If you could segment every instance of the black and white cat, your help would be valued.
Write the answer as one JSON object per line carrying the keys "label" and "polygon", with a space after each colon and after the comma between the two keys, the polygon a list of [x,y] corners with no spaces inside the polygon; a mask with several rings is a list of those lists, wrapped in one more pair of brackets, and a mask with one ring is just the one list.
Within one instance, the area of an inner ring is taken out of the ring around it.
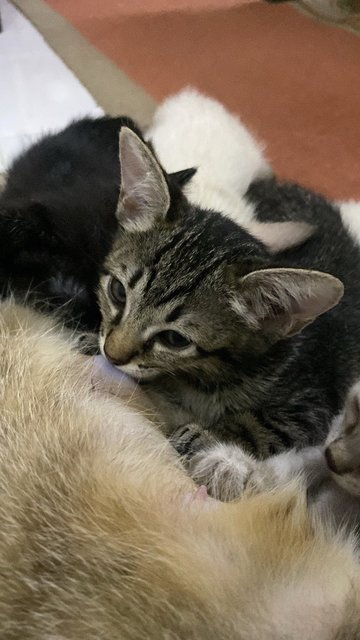
{"label": "black and white cat", "polygon": [[356,338],[360,320],[360,249],[343,225],[338,209],[324,199],[296,185],[279,183],[273,176],[252,181],[244,197],[253,206],[256,218],[252,228],[247,225],[247,230],[221,214],[191,205],[176,187],[170,189],[160,166],[144,143],[131,131],[123,129],[121,136],[121,190],[118,210],[119,230],[112,249],[106,259],[100,289],[100,301],[103,317],[101,344],[104,354],[117,366],[137,379],[164,407],[164,417],[170,432],[178,425],[181,429],[172,435],[176,449],[190,457],[203,445],[204,433],[225,443],[241,443],[247,452],[263,458],[296,446],[319,445],[327,435],[331,420],[342,409],[347,391],[360,374],[360,341]]}
{"label": "black and white cat", "polygon": [[[188,459],[190,470],[198,482],[207,484],[214,495],[227,499],[240,495],[246,486],[256,491],[271,489],[301,474],[308,488],[310,499],[318,512],[331,512],[337,523],[346,522],[356,526],[360,521],[360,389],[358,383],[350,390],[344,411],[334,419],[324,445],[290,450],[262,462],[249,455],[237,445],[215,442],[210,434],[200,433],[197,426],[181,428],[174,436],[177,448],[186,449],[186,441],[196,441],[200,450]],[[218,102],[190,88],[167,99],[155,113],[154,123],[147,135],[151,140],[165,167],[175,169],[183,163],[198,165],[198,172],[186,188],[187,197],[196,205],[207,205],[220,211],[244,227],[250,228],[256,218],[256,204],[259,210],[260,201],[247,196],[260,190],[261,181],[255,186],[259,178],[271,175],[271,170],[263,155],[263,148],[236,117],[231,114]],[[360,243],[360,202],[338,203],[343,225],[356,243]],[[265,204],[266,196],[272,181],[266,181]],[[221,167],[226,167],[226,172],[222,174]]]}

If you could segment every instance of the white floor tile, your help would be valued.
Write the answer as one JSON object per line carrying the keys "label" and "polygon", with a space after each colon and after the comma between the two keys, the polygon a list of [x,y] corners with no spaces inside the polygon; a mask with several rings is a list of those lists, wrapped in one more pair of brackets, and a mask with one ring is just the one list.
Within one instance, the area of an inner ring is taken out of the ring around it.
{"label": "white floor tile", "polygon": [[13,157],[34,139],[36,139],[44,132],[59,130],[75,118],[87,115],[101,115],[103,112],[85,88],[50,48],[29,21],[6,0],[0,0],[0,7],[3,26],[3,30],[0,34],[0,172],[4,170]]}

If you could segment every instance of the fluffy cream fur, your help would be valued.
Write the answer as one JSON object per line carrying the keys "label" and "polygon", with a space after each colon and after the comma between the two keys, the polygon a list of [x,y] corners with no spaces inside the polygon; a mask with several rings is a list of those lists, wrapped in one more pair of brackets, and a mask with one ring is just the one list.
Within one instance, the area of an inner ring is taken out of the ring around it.
{"label": "fluffy cream fur", "polygon": [[118,386],[118,396],[110,395],[113,387],[90,360],[73,351],[71,339],[54,326],[54,322],[7,301],[0,306],[0,393],[1,397],[0,450],[0,635],[3,640],[98,640],[179,639],[306,640],[355,639],[360,637],[360,569],[350,541],[332,537],[310,521],[302,492],[294,487],[282,492],[243,498],[237,505],[211,502],[202,491],[193,494],[194,486],[180,466],[170,446],[148,418],[155,415],[138,390],[126,384]]}

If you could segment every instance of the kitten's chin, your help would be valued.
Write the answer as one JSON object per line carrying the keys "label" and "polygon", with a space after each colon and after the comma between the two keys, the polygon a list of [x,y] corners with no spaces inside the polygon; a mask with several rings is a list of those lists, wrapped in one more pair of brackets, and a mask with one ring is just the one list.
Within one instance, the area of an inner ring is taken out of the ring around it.
{"label": "kitten's chin", "polygon": [[136,365],[130,365],[116,366],[116,368],[120,371],[138,382],[146,381],[151,380],[155,378],[159,375],[159,371],[154,368],[140,368]]}

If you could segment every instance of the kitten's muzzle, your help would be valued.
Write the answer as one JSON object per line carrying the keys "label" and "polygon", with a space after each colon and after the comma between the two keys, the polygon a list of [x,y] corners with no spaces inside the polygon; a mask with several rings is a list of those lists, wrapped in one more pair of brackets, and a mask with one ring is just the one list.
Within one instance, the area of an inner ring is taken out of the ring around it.
{"label": "kitten's muzzle", "polygon": [[120,356],[113,356],[107,352],[106,345],[104,347],[104,353],[109,362],[114,365],[119,366],[123,366],[127,364],[133,360],[138,354],[139,356],[139,351],[132,351],[131,353],[127,353],[123,354]]}

